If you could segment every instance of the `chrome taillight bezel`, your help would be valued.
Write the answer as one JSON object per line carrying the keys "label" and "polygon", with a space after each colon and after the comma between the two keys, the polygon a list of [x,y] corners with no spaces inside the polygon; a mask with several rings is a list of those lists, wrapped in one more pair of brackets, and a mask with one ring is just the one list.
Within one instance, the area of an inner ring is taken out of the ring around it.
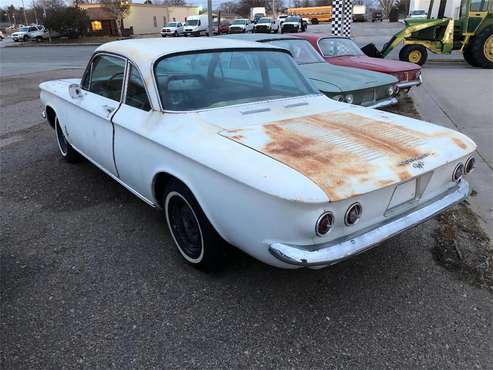
{"label": "chrome taillight bezel", "polygon": [[[352,226],[358,223],[360,220],[363,213],[363,210],[361,204],[358,202],[356,202],[349,206],[347,210],[346,211],[344,218],[344,222],[346,226]],[[348,218],[349,218],[350,213],[353,209],[357,209],[359,208],[358,214],[358,218],[353,222],[351,223]]]}
{"label": "chrome taillight bezel", "polygon": [[460,181],[464,175],[464,164],[461,162],[459,162],[455,167],[452,173],[452,181],[456,182],[456,183],[460,182]]}
{"label": "chrome taillight bezel", "polygon": [[475,167],[476,160],[474,156],[470,156],[466,161],[464,165],[464,174],[467,175],[474,171]]}
{"label": "chrome taillight bezel", "polygon": [[[329,211],[326,211],[320,215],[316,222],[315,228],[315,232],[317,236],[322,237],[328,234],[332,229],[334,225],[334,221],[335,219],[333,213]],[[330,217],[331,220],[330,225],[330,226],[327,232],[323,233],[322,234],[319,230],[320,222],[326,217]]]}

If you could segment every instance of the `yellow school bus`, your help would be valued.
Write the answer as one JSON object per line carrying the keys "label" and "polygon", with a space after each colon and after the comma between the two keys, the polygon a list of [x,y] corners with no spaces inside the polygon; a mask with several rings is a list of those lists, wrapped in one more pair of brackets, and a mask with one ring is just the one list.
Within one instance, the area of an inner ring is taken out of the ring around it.
{"label": "yellow school bus", "polygon": [[306,7],[292,8],[288,8],[288,15],[298,15],[304,18],[308,18],[312,24],[317,24],[320,22],[327,22],[331,21],[332,17],[332,6],[318,6],[314,7]]}

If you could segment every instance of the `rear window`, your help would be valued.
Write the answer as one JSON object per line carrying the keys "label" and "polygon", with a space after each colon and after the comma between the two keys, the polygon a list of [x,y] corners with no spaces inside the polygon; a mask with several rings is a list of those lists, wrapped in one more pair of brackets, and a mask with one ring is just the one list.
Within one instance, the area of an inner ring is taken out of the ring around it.
{"label": "rear window", "polygon": [[183,54],[163,58],[157,61],[154,68],[159,94],[164,110],[181,111],[198,110],[247,103],[314,94],[318,94],[317,90],[302,76],[288,53],[266,50],[234,50]]}

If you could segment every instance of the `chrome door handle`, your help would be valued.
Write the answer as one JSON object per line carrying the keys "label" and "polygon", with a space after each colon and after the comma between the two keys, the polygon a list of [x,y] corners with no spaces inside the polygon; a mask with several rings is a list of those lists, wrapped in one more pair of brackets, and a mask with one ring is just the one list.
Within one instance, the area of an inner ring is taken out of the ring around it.
{"label": "chrome door handle", "polygon": [[112,113],[116,108],[108,105],[103,105],[103,109],[107,112],[108,115]]}

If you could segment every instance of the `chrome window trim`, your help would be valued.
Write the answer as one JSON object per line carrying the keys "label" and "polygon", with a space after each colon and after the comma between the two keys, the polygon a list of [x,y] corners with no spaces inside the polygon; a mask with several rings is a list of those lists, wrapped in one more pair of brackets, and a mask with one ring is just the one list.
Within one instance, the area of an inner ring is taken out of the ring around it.
{"label": "chrome window trim", "polygon": [[[124,84],[124,90],[121,92],[124,92],[121,103],[123,105],[130,106],[136,109],[143,110],[141,111],[148,112],[154,110],[154,109],[145,81],[142,74],[140,70],[136,65],[136,64],[131,61],[127,58],[126,59],[127,63],[126,64],[126,76]],[[130,105],[126,104],[127,91],[129,79],[130,79],[131,69],[133,66],[137,71],[143,83],[144,88],[146,93],[146,95],[150,108],[148,111],[146,111],[142,109],[134,107]]]}
{"label": "chrome window trim", "polygon": [[[93,63],[95,58],[101,55],[105,55],[111,57],[115,57],[121,59],[125,62],[124,71],[124,75],[122,83],[122,88],[120,96],[120,101],[117,102],[121,104],[122,100],[123,93],[125,86],[125,81],[126,77],[127,65],[128,58],[125,57],[121,55],[104,51],[96,51],[91,57],[90,61],[89,61],[87,66],[90,67],[89,85],[87,90],[80,85],[81,89],[90,93],[100,96],[102,96],[91,91],[90,89],[92,77],[93,67]],[[82,82],[87,71],[87,67],[86,66],[86,70],[83,75],[81,81]],[[109,99],[112,100],[114,99]]]}

